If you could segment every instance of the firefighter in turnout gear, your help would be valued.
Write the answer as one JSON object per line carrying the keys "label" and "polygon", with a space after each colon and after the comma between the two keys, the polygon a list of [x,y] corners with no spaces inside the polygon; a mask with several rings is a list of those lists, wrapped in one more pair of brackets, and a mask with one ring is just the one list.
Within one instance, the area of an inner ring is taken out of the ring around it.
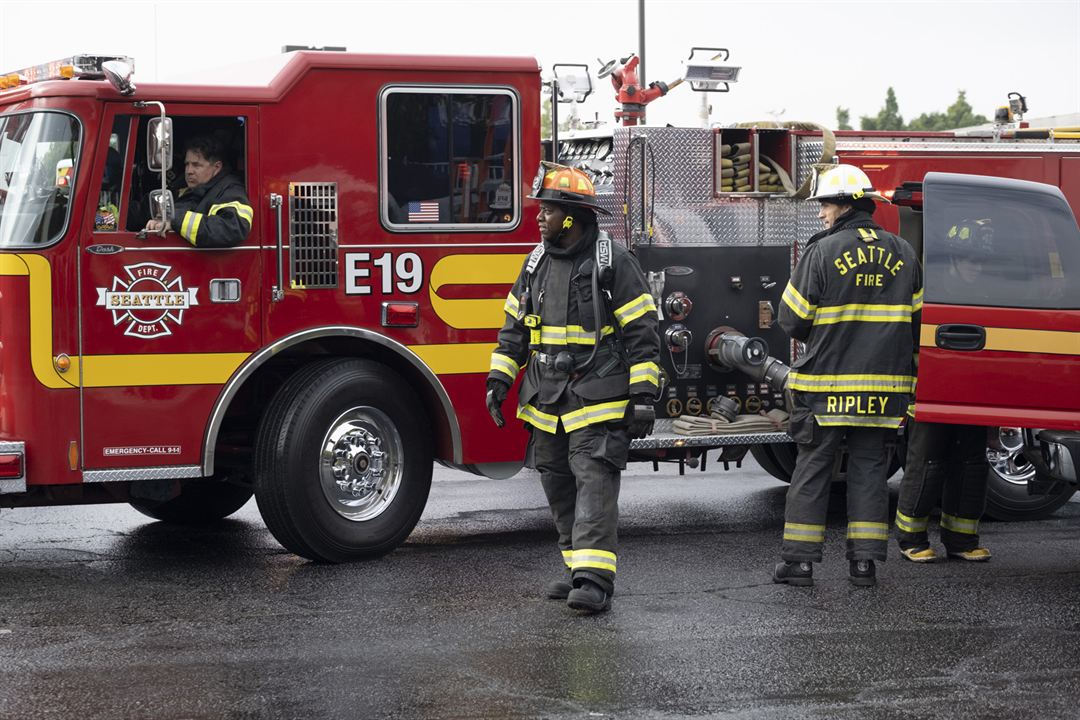
{"label": "firefighter in turnout gear", "polygon": [[[237,246],[247,238],[252,226],[253,210],[242,183],[237,177],[225,171],[223,146],[214,138],[207,135],[189,141],[185,154],[185,180],[187,187],[182,190],[175,204],[175,218],[164,226],[166,230],[174,230],[192,245],[201,248],[220,248]],[[163,227],[159,221],[150,220],[145,229],[157,233]]]}
{"label": "firefighter in turnout gear", "polygon": [[852,165],[817,167],[810,199],[818,201],[825,230],[811,237],[782,296],[778,322],[791,337],[806,344],[805,350],[793,365],[787,388],[791,391],[790,433],[798,444],[798,457],[786,501],[782,561],[774,568],[774,582],[812,586],[812,563],[822,560],[830,482],[847,444],[847,552],[851,583],[862,587],[876,584],[875,560],[885,560],[888,540],[887,443],[904,418],[914,387],[913,351],[918,339],[922,302],[921,270],[913,249],[904,239],[885,231],[873,221],[874,200],[889,202],[875,191],[864,172]]}
{"label": "firefighter in turnout gear", "polygon": [[[898,540],[903,557],[917,563],[933,562],[939,557],[930,544],[927,530],[931,511],[940,503],[940,537],[948,557],[977,562],[990,560],[991,552],[979,544],[979,521],[985,508],[989,467],[986,451],[988,429],[982,426],[944,424],[913,421],[909,426],[907,455],[895,519]],[[981,271],[981,256],[993,251],[993,229],[989,220],[964,219],[947,229],[944,243],[949,259],[942,281],[970,286],[978,282]]]}
{"label": "firefighter in turnout gear", "polygon": [[540,200],[538,220],[542,242],[531,252],[505,302],[505,324],[500,331],[487,382],[487,405],[497,425],[502,426],[502,403],[523,366],[517,415],[529,426],[531,438],[525,464],[538,470],[552,512],[568,578],[548,584],[547,597],[565,600],[570,607],[585,612],[600,612],[610,608],[617,565],[617,530],[620,472],[626,465],[631,437],[642,437],[651,430],[651,409],[660,386],[658,314],[636,257],[598,230],[595,212],[608,212],[598,205],[592,183],[580,170],[544,162],[534,182],[532,199]]}

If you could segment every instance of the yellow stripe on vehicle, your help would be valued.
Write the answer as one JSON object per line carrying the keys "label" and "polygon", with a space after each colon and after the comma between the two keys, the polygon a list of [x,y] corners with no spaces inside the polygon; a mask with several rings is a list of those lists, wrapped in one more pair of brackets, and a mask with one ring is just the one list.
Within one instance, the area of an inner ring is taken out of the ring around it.
{"label": "yellow stripe on vehicle", "polygon": [[[1010,328],[986,327],[986,342],[984,350],[993,351],[1042,354],[1080,355],[1080,331],[1035,330]],[[935,335],[938,325],[925,325],[921,326],[920,347],[936,347]]]}
{"label": "yellow stripe on vehicle", "polygon": [[438,295],[441,287],[455,285],[498,285],[511,286],[518,277],[526,256],[521,254],[503,253],[499,254],[457,254],[444,257],[434,264],[430,273],[428,290],[433,310],[442,321],[451,327],[459,329],[497,329],[503,326],[505,302],[500,298],[469,298],[447,299]]}
{"label": "yellow stripe on vehicle", "polygon": [[407,346],[437,375],[480,373],[487,373],[490,369],[491,356],[497,345],[493,343],[450,343],[446,344],[424,344]]}

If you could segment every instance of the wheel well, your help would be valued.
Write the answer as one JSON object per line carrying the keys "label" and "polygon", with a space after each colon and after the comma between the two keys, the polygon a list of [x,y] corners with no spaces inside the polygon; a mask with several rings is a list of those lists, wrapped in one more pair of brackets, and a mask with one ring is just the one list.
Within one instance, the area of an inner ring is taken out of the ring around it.
{"label": "wheel well", "polygon": [[217,411],[223,411],[209,462],[204,462],[204,472],[212,467],[214,476],[229,471],[246,472],[251,463],[255,437],[260,420],[270,399],[286,379],[306,364],[314,360],[336,357],[369,358],[394,370],[417,392],[433,432],[435,458],[449,462],[460,461],[460,439],[457,435],[457,420],[451,414],[444,390],[433,385],[432,376],[428,376],[403,353],[389,346],[379,344],[363,337],[333,335],[312,338],[298,342],[270,355],[235,387],[226,386],[222,396],[227,405]]}

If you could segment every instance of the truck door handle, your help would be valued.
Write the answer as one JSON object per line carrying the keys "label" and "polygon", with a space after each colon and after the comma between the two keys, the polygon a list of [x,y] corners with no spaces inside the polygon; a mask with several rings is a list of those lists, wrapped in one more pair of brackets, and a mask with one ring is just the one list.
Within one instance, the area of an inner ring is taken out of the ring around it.
{"label": "truck door handle", "polygon": [[936,346],[943,349],[963,351],[979,351],[985,347],[986,337],[985,329],[981,326],[962,324],[947,324],[938,326],[935,335]]}

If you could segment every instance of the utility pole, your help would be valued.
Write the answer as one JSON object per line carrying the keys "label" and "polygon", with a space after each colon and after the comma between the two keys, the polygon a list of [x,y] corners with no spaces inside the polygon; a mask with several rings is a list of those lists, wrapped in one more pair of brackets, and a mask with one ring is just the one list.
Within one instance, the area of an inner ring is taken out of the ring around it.
{"label": "utility pole", "polygon": [[645,0],[638,0],[639,14],[639,49],[638,53],[639,61],[639,83],[642,88],[648,87],[646,72],[645,57],[646,50],[645,29]]}

